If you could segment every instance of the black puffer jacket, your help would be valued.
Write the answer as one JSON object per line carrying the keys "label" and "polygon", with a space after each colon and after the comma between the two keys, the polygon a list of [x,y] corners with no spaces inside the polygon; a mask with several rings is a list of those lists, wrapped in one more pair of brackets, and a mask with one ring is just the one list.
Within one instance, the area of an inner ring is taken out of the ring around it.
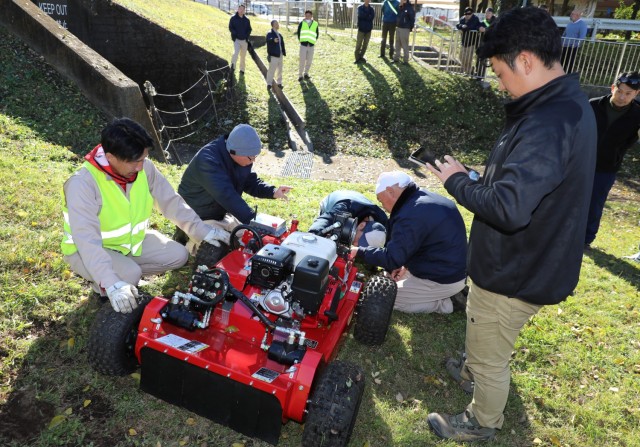
{"label": "black puffer jacket", "polygon": [[593,113],[585,95],[580,89],[577,73],[556,78],[544,86],[506,104],[506,124],[491,153],[481,182],[474,182],[462,173],[451,176],[445,183],[445,188],[462,205],[475,214],[471,230],[467,268],[469,276],[477,285],[492,292],[538,304],[553,304],[563,301],[574,290],[579,278],[596,155],[596,131]]}
{"label": "black puffer jacket", "polygon": [[638,131],[640,128],[640,105],[635,101],[632,102],[628,111],[622,116],[615,121],[607,129],[607,114],[606,110],[609,105],[612,94],[608,95],[590,100],[590,104],[594,111],[595,115],[598,133],[597,155],[596,172],[603,172],[614,173],[618,172],[626,152],[638,139]]}

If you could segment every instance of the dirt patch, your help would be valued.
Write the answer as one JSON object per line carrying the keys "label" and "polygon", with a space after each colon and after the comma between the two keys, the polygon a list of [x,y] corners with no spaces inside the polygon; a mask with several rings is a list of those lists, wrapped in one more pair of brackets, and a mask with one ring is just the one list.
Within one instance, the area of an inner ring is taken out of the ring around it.
{"label": "dirt patch", "polygon": [[31,390],[15,391],[5,405],[3,405],[0,414],[0,440],[4,439],[22,442],[26,442],[37,437],[42,430],[46,428],[51,420],[55,415],[55,405],[37,399],[35,391]]}

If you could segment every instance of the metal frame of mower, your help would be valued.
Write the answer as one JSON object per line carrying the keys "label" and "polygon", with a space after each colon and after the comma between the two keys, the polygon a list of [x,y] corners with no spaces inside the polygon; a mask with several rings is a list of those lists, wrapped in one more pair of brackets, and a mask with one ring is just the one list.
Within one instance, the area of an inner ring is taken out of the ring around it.
{"label": "metal frame of mower", "polygon": [[[231,240],[236,242],[238,230],[244,230],[243,245],[234,247],[214,267],[200,266],[195,270],[187,293],[176,292],[172,298],[149,297],[131,314],[115,313],[107,303],[99,310],[89,336],[89,361],[98,372],[113,375],[128,374],[141,365],[141,389],[172,404],[178,405],[249,436],[277,444],[283,423],[292,420],[304,423],[303,446],[346,446],[352,431],[365,387],[365,375],[361,368],[348,362],[335,360],[343,334],[347,332],[355,314],[354,338],[363,344],[378,345],[385,340],[397,290],[394,282],[382,276],[374,276],[365,285],[348,251],[354,234],[345,234],[345,222],[334,227],[327,239],[298,231],[295,219],[289,230],[273,223],[273,229],[244,226],[235,230]],[[307,255],[291,270],[290,252],[296,249],[294,239],[316,244],[298,250],[319,254],[327,243],[336,244],[335,258],[324,262],[322,257]]]}

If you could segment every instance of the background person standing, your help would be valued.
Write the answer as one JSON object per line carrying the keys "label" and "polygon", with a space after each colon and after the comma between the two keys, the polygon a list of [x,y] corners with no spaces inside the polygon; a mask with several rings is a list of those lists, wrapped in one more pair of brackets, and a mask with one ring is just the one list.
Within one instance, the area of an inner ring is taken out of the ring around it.
{"label": "background person standing", "polygon": [[395,55],[392,61],[398,63],[402,49],[403,57],[403,62],[408,65],[409,61],[409,39],[410,33],[413,29],[415,24],[415,12],[411,3],[407,0],[401,0],[398,11],[396,32]]}
{"label": "background person standing", "polygon": [[240,67],[239,65],[240,74],[243,75],[245,70],[245,60],[248,47],[248,39],[252,30],[250,20],[245,15],[245,5],[240,5],[237,10],[237,13],[230,18],[229,24],[229,28],[234,45],[234,53],[231,60],[232,70],[235,70],[238,57],[240,55]]}
{"label": "background person standing", "polygon": [[622,73],[611,87],[611,94],[589,100],[595,115],[598,134],[597,147],[597,159],[585,240],[585,249],[590,248],[590,244],[594,241],[599,228],[604,206],[609,193],[616,179],[617,173],[620,169],[625,153],[638,139],[638,132],[640,128],[640,105],[635,100],[640,92],[640,73],[635,72]]}
{"label": "background person standing", "polygon": [[282,80],[283,57],[286,56],[286,51],[284,41],[282,35],[278,32],[279,28],[279,24],[277,20],[272,20],[271,24],[272,28],[266,37],[267,49],[267,57],[269,64],[266,80],[267,85],[267,89],[271,89],[275,75],[279,88],[283,89]]}
{"label": "background person standing", "polygon": [[461,37],[460,59],[462,71],[469,75],[473,75],[473,56],[479,40],[479,35],[478,31],[480,27],[480,22],[477,16],[474,15],[472,8],[468,7],[464,10],[464,15],[456,26],[456,28],[462,32]]}
{"label": "background person standing", "polygon": [[397,22],[397,18],[399,5],[399,0],[384,0],[382,7],[383,18],[382,21],[382,38],[380,50],[380,57],[385,58],[385,48],[388,34],[389,44],[389,58],[393,60],[394,50],[394,46]]}
{"label": "background person standing", "polygon": [[585,38],[588,30],[587,24],[581,17],[582,11],[575,9],[570,14],[570,21],[564,31],[562,37],[562,55],[561,60],[565,73],[571,73],[573,70],[578,50]]}
{"label": "background person standing", "polygon": [[314,47],[319,37],[319,25],[317,21],[313,20],[313,13],[308,9],[305,13],[305,18],[300,23],[297,30],[297,35],[300,43],[299,60],[299,73],[298,81],[303,81],[303,79],[310,79],[309,72],[313,60],[314,52]]}
{"label": "background person standing", "polygon": [[364,55],[366,52],[370,38],[373,25],[373,21],[375,17],[375,12],[374,8],[370,6],[370,0],[364,0],[363,4],[359,6],[357,11],[358,17],[358,28],[355,51],[355,63],[366,62]]}

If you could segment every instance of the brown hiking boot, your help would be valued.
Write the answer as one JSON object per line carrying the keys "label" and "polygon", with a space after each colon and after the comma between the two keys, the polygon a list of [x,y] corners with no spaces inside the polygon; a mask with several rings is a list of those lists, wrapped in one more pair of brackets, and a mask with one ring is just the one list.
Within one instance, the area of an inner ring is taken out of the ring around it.
{"label": "brown hiking boot", "polygon": [[447,439],[451,439],[460,442],[468,442],[492,440],[495,436],[496,432],[495,428],[482,427],[469,411],[467,410],[457,415],[452,415],[440,413],[430,413],[427,418],[429,424],[437,436]]}
{"label": "brown hiking boot", "polygon": [[448,373],[463,390],[468,394],[473,394],[474,388],[474,383],[473,374],[465,367],[465,357],[463,353],[459,359],[453,358],[446,359],[445,367]]}

